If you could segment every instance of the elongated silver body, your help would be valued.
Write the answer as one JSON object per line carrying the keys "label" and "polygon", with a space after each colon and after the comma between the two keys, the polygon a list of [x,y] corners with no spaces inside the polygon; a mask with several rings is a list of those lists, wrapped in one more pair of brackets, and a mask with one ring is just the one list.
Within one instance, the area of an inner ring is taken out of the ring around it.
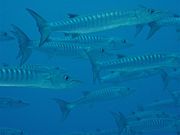
{"label": "elongated silver body", "polygon": [[92,15],[83,16],[79,16],[61,21],[53,22],[48,22],[43,18],[31,9],[27,9],[27,10],[32,16],[36,21],[38,27],[41,34],[41,36],[40,47],[46,41],[52,31],[58,31],[73,34],[80,34],[89,33],[107,30],[119,27],[125,26],[129,26],[147,23],[157,20],[158,20],[163,17],[166,16],[166,13],[156,10],[142,7],[134,10],[124,11],[115,11],[99,13]]}
{"label": "elongated silver body", "polygon": [[57,68],[53,68],[49,67],[32,65],[33,66],[27,65],[26,66],[18,67],[20,66],[9,67],[11,66],[5,67],[0,67],[0,86],[4,86],[9,87],[11,86],[16,87],[35,87],[40,88],[59,89],[70,88],[78,84],[78,80],[73,80],[69,74],[64,70]]}
{"label": "elongated silver body", "polygon": [[87,58],[87,56],[84,51],[85,50],[89,51],[92,50],[96,50],[96,53],[104,53],[104,51],[119,50],[125,48],[131,47],[132,45],[130,42],[125,39],[121,39],[110,37],[101,36],[85,35],[79,36],[75,38],[68,38],[70,37],[64,38],[50,38],[46,41],[42,47],[39,47],[39,40],[30,40],[30,39],[21,29],[14,25],[13,24],[13,29],[14,29],[13,33],[16,38],[17,38],[19,45],[19,50],[20,50],[19,54],[21,58],[21,64],[25,63],[30,56],[32,52],[32,50],[36,50],[47,53],[48,55],[55,56],[55,55],[60,56],[70,56],[83,58]]}
{"label": "elongated silver body", "polygon": [[78,106],[82,104],[89,104],[99,102],[106,101],[114,99],[123,98],[128,96],[135,92],[135,91],[136,90],[125,87],[113,86],[115,87],[109,87],[102,89],[94,91],[86,92],[83,94],[85,95],[78,99],[73,102],[69,103],[63,100],[55,98],[54,100],[56,101],[60,108],[63,115],[63,120],[65,120],[72,109],[73,109]]}

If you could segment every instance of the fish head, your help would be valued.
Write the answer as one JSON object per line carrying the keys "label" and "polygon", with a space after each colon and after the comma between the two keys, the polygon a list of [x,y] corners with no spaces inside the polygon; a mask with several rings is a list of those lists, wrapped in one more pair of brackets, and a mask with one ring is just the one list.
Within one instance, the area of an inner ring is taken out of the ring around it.
{"label": "fish head", "polygon": [[9,41],[14,40],[14,37],[13,37],[6,32],[1,32],[0,35],[0,40],[3,41]]}
{"label": "fish head", "polygon": [[59,67],[55,72],[54,71],[52,76],[51,74],[50,80],[52,87],[52,88],[59,89],[73,88],[74,87],[81,84],[82,82],[76,78],[74,77],[69,73],[63,69],[59,69]]}

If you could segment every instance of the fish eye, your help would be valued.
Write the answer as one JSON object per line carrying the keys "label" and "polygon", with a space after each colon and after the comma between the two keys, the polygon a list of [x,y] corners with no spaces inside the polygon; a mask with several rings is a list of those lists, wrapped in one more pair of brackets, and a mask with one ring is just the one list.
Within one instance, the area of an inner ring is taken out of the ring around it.
{"label": "fish eye", "polygon": [[64,78],[67,82],[69,80],[69,76],[68,75],[64,75]]}

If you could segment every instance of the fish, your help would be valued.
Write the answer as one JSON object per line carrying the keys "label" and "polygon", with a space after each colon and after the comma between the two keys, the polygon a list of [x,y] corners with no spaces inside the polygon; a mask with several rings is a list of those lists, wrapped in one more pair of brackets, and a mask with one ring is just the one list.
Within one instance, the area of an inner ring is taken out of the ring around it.
{"label": "fish", "polygon": [[13,38],[9,33],[5,32],[0,32],[0,41],[10,41],[14,40],[14,36]]}
{"label": "fish", "polygon": [[176,109],[179,108],[180,104],[180,103],[179,99],[172,96],[172,98],[161,100],[156,100],[153,102],[149,104],[142,106],[143,105],[138,106],[138,110],[142,111],[145,110],[160,110],[165,109],[169,108],[168,109],[172,108]]}
{"label": "fish", "polygon": [[148,23],[158,20],[167,15],[168,14],[159,10],[144,7],[140,7],[138,8],[133,10],[119,11],[114,11],[98,13],[90,15],[81,16],[77,16],[72,18],[68,18],[64,20],[55,22],[49,22],[37,13],[31,9],[27,8],[26,9],[30,15],[34,18],[38,27],[39,31],[41,35],[39,46],[42,46],[48,38],[52,32],[62,32],[73,37],[75,37],[79,35],[80,34],[84,34],[97,32],[125,26],[129,26],[141,24]]}
{"label": "fish", "polygon": [[15,99],[7,97],[0,97],[0,108],[3,108],[1,109],[6,108],[23,108],[29,106],[30,104],[18,99]]}
{"label": "fish", "polygon": [[85,95],[78,99],[73,102],[67,102],[61,99],[55,98],[53,99],[59,106],[63,116],[62,119],[63,120],[65,120],[68,116],[69,114],[72,110],[73,109],[82,104],[93,104],[91,103],[106,101],[114,99],[123,98],[128,96],[135,92],[135,90],[131,88],[125,87],[115,86],[111,86],[113,87],[109,87],[100,89],[93,91],[83,92],[84,94]]}
{"label": "fish", "polygon": [[15,129],[11,128],[0,127],[0,135],[25,135],[23,131],[19,129]]}
{"label": "fish", "polygon": [[96,53],[103,53],[103,55],[110,55],[106,52],[108,51],[108,52],[113,49],[116,50],[129,47],[132,45],[130,42],[125,39],[117,39],[109,37],[97,36],[93,36],[84,35],[74,38],[75,39],[69,38],[57,38],[51,37],[46,41],[42,47],[39,47],[39,40],[31,40],[20,28],[15,25],[12,25],[13,29],[12,33],[17,39],[19,46],[19,52],[17,58],[20,58],[20,65],[21,65],[25,64],[31,55],[33,50],[35,50],[46,53],[46,54],[54,56],[68,56],[70,57],[87,59],[87,55],[85,54],[84,50],[91,51],[96,50],[95,54]]}
{"label": "fish", "polygon": [[[113,114],[112,114],[114,118],[117,123],[116,123],[121,132],[118,133],[121,135],[127,134],[131,135],[135,135],[139,133],[153,132],[162,131],[175,131],[176,133],[177,127],[177,122],[180,121],[173,118],[148,118],[137,121],[129,122],[126,118],[125,116],[120,113],[115,113]],[[118,125],[118,123],[125,123],[122,130],[122,125]],[[178,134],[178,131],[177,132]]]}
{"label": "fish", "polygon": [[52,67],[37,65],[25,65],[21,66],[5,66],[7,67],[1,66],[0,69],[0,87],[22,87],[41,88],[56,89],[60,89],[71,88],[77,85],[81,84],[81,81],[76,79],[69,73],[65,70],[58,67]]}
{"label": "fish", "polygon": [[171,54],[165,53],[160,53],[148,54],[136,56],[121,56],[121,58],[116,58],[108,60],[97,60],[91,53],[84,50],[89,58],[92,67],[93,77],[93,82],[96,82],[97,79],[100,80],[100,72],[104,71],[115,71],[122,72],[122,74],[127,72],[140,71],[145,70],[169,68],[176,68],[180,66],[180,58],[178,53]]}
{"label": "fish", "polygon": [[144,110],[142,111],[135,111],[128,115],[126,119],[129,121],[139,121],[143,119],[150,118],[166,118],[171,116],[167,113],[163,111],[153,110]]}
{"label": "fish", "polygon": [[159,74],[161,75],[161,69],[149,69],[145,70],[142,70],[126,72],[113,71],[109,72],[104,75],[100,77],[100,82],[103,83],[112,83],[112,84],[125,82],[126,81],[140,79],[149,77]]}

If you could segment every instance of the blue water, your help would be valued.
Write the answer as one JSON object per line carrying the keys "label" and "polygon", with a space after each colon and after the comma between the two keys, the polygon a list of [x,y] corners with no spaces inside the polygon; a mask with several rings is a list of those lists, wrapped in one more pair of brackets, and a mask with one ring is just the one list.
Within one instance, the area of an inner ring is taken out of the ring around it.
{"label": "blue water", "polygon": [[[83,90],[93,90],[99,86],[92,83],[92,77],[91,66],[88,60],[74,59],[57,57],[49,59],[47,55],[38,52],[34,52],[28,63],[33,64],[51,65],[63,67],[70,71],[75,76],[84,81],[83,84],[73,89],[61,90],[42,89],[22,88],[8,88],[0,87],[0,97],[9,97],[18,98],[30,103],[30,106],[22,109],[12,109],[0,110],[0,127],[7,127],[21,129],[28,135],[60,135],[63,133],[70,133],[76,131],[95,131],[97,128],[104,129],[116,128],[115,122],[109,112],[110,111],[120,111],[125,114],[135,110],[138,105],[149,103],[157,99],[164,99],[168,98],[168,93],[162,90],[163,85],[159,76],[156,76],[145,79],[130,81],[122,84],[122,86],[128,86],[136,89],[136,93],[131,96],[124,99],[114,100],[114,101],[95,104],[91,107],[87,105],[81,106],[73,110],[66,121],[62,123],[61,120],[61,113],[56,103],[51,98],[61,98],[71,102],[81,96]],[[21,0],[16,1],[10,0],[0,0],[0,31],[7,31],[11,30],[11,23],[21,27],[32,39],[39,39],[39,33],[35,23],[31,16],[26,12],[25,8],[31,8],[39,13],[48,20],[60,20],[66,17],[67,13],[83,14],[83,15],[110,10],[118,10],[133,9],[141,5],[169,11],[180,14],[180,0],[100,0],[29,0],[31,1]],[[148,28],[146,27],[140,35],[134,39],[135,27],[127,27],[98,33],[111,36],[126,38],[136,45],[132,48],[122,50],[122,54],[126,55],[151,53],[156,52],[176,52],[180,51],[180,43],[177,39],[177,35],[174,28],[168,27],[163,28],[159,31],[156,34],[153,38],[147,41],[146,39]],[[18,44],[13,41],[6,43],[0,43],[0,63],[7,63],[11,65],[17,65],[18,63],[15,57],[16,57],[18,49]],[[179,87],[178,83],[174,83],[171,87],[174,89],[178,89]],[[173,135],[175,133],[166,133],[169,135]]]}

